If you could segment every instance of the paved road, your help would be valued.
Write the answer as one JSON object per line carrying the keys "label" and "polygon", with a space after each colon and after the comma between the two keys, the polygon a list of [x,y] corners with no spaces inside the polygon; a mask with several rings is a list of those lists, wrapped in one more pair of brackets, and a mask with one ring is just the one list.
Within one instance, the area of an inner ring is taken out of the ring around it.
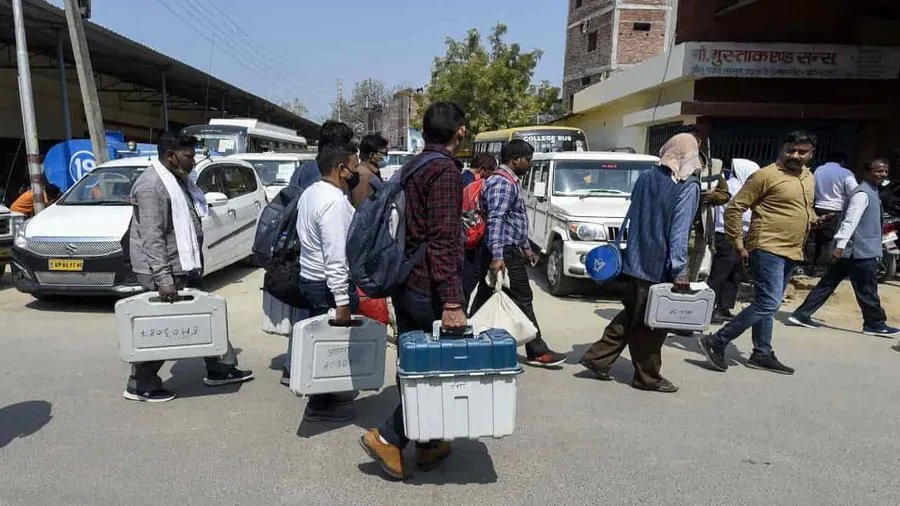
{"label": "paved road", "polygon": [[[229,298],[231,335],[243,365],[256,370],[257,380],[229,390],[203,388],[201,360],[183,361],[163,369],[166,384],[181,396],[162,406],[131,403],[120,398],[128,368],[118,358],[113,315],[108,300],[46,305],[1,285],[0,293],[0,505],[150,504],[459,505],[563,504],[574,505],[900,505],[897,474],[900,408],[900,357],[890,341],[837,330],[814,332],[776,327],[778,356],[799,370],[795,377],[783,377],[736,366],[724,375],[703,369],[693,340],[671,339],[664,351],[664,373],[683,389],[676,395],[642,393],[628,387],[632,365],[625,359],[614,369],[619,382],[605,383],[578,377],[581,368],[573,363],[617,311],[617,304],[591,298],[555,300],[537,288],[536,305],[547,338],[556,348],[575,352],[561,371],[530,370],[520,377],[517,432],[506,439],[456,443],[454,456],[435,472],[417,475],[406,483],[386,482],[356,444],[362,429],[376,425],[398,402],[394,388],[357,401],[358,420],[345,426],[315,427],[299,423],[304,403],[277,384],[279,372],[270,367],[283,352],[284,340],[259,332],[259,272],[234,268],[211,279],[215,289]],[[730,355],[737,363],[747,357],[750,337],[743,337]]]}

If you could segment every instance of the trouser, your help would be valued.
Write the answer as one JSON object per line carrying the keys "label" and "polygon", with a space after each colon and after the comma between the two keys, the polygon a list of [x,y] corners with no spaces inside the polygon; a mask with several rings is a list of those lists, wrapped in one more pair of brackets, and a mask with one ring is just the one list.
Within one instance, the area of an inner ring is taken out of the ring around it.
{"label": "trouser", "polygon": [[651,329],[643,323],[650,289],[653,283],[625,275],[626,281],[622,302],[624,307],[613,319],[606,328],[601,339],[595,343],[584,353],[583,360],[589,367],[602,371],[609,371],[627,345],[629,349],[634,367],[633,386],[653,389],[663,378],[660,373],[661,365],[661,351],[667,335],[667,330]]}
{"label": "trouser", "polygon": [[810,231],[805,246],[806,263],[812,266],[819,266],[826,265],[830,262],[829,252],[835,235],[840,224],[839,216],[841,212],[816,208],[815,213],[819,217],[831,215],[832,219],[816,229]]}
{"label": "trouser", "polygon": [[[130,376],[128,382],[128,388],[141,392],[151,392],[162,388],[162,381],[158,374],[165,361],[150,361],[132,364]],[[222,357],[208,357],[204,359],[208,373],[214,374],[227,372],[238,365],[237,357],[229,340],[226,352]],[[193,272],[182,275],[174,276],[175,286],[180,290],[190,288],[203,290],[202,275],[198,272]],[[138,282],[149,291],[159,290],[151,274],[136,274]]]}
{"label": "trouser", "polygon": [[701,270],[704,257],[707,249],[706,240],[701,222],[698,219],[692,227],[689,239],[688,248],[688,260],[687,273],[690,281],[694,282],[698,281]]}
{"label": "trouser", "polygon": [[707,284],[716,292],[716,307],[721,310],[730,310],[734,308],[741,282],[743,278],[743,266],[739,255],[725,234],[717,232],[715,238],[715,253],[713,257],[711,269]]}
{"label": "trouser", "polygon": [[[462,275],[462,282],[464,298],[464,309],[468,311],[470,304],[472,295],[479,282],[483,277],[485,271],[482,267],[483,259],[482,247],[477,247],[472,249],[466,249],[464,253],[464,259]],[[478,278],[481,273],[482,278]]]}
{"label": "trouser", "polygon": [[855,259],[844,258],[832,264],[816,286],[809,294],[801,306],[794,311],[795,315],[808,318],[818,310],[828,299],[843,280],[849,277],[858,303],[862,311],[865,326],[871,328],[880,326],[886,322],[886,315],[880,303],[877,278],[878,260],[874,258],[870,259]]}
{"label": "trouser", "polygon": [[[511,298],[538,330],[537,337],[525,345],[526,353],[529,358],[535,358],[548,352],[549,348],[542,337],[533,307],[533,292],[529,280],[525,259],[521,248],[514,246],[506,246],[503,251],[503,260],[505,265],[510,288],[504,288],[504,292]],[[470,314],[475,314],[487,301],[494,294],[494,288],[481,281],[478,287],[472,306]],[[483,281],[488,272],[492,257],[488,248],[482,248],[482,264],[477,279]]]}
{"label": "trouser", "polygon": [[[395,296],[393,301],[396,312],[398,329],[401,335],[407,332],[417,331],[432,332],[434,321],[441,319],[443,311],[441,302],[436,293],[427,295],[407,289]],[[410,442],[405,434],[402,400],[394,411],[379,427],[379,434],[390,444],[402,449]],[[400,390],[400,381],[398,376],[396,380],[398,391],[402,397]]]}
{"label": "trouser", "polygon": [[741,311],[734,319],[712,336],[718,346],[724,346],[736,339],[745,331],[752,327],[753,352],[762,355],[769,355],[772,351],[772,339],[774,316],[781,304],[790,279],[794,264],[793,260],[758,249],[751,252],[749,263],[755,282],[755,297],[754,302]]}
{"label": "trouser", "polygon": [[[336,305],[334,297],[325,281],[311,281],[300,279],[299,283],[300,291],[304,300],[303,306],[298,309],[298,321],[326,314],[330,309],[334,309]],[[327,409],[335,396],[331,394],[315,394],[309,396],[308,406],[312,409],[318,410]],[[351,312],[358,308],[358,299],[355,287],[351,284],[349,288]],[[293,336],[289,336],[287,353],[284,364],[285,370],[290,371],[292,351]]]}

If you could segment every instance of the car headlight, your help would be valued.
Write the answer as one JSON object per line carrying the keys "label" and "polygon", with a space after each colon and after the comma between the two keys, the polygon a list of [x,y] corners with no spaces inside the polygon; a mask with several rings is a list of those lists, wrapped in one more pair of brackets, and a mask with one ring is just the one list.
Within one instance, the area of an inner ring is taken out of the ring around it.
{"label": "car headlight", "polygon": [[25,234],[27,223],[24,216],[12,216],[12,228],[14,236],[14,245],[19,248],[26,249],[27,247],[27,241]]}
{"label": "car headlight", "polygon": [[608,235],[607,228],[603,225],[592,223],[587,223],[573,222],[569,224],[569,230],[573,239],[583,241],[604,241],[608,240]]}

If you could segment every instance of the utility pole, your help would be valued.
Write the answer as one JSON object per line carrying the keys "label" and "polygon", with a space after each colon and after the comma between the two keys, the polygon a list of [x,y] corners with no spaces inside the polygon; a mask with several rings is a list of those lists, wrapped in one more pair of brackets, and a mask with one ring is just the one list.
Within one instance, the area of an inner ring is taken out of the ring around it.
{"label": "utility pole", "polygon": [[31,190],[33,195],[35,214],[41,212],[45,207],[44,202],[43,173],[40,158],[31,80],[30,65],[24,23],[22,0],[12,0],[14,20],[20,102],[21,106]]}
{"label": "utility pole", "polygon": [[342,121],[342,116],[341,118],[342,112],[343,103],[342,92],[342,82],[339,78],[337,81],[337,121],[340,122]]}
{"label": "utility pole", "polygon": [[92,148],[96,163],[100,164],[108,160],[108,150],[99,100],[80,10],[77,0],[65,0],[65,10],[82,97],[85,109],[85,113],[92,144]]}

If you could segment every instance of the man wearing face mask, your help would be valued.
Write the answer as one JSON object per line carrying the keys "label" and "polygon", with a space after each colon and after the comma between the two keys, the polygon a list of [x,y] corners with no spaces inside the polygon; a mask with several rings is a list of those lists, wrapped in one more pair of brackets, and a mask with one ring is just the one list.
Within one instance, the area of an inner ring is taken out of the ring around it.
{"label": "man wearing face mask", "polygon": [[[208,211],[202,198],[202,193],[192,181],[191,172],[195,164],[194,157],[197,138],[166,132],[158,140],[159,159],[144,171],[134,184],[131,194],[134,209],[130,229],[130,260],[138,281],[148,290],[157,292],[163,301],[176,301],[178,289],[191,288],[202,289],[202,273],[203,269],[202,248],[203,235],[201,219]],[[170,401],[176,394],[163,388],[158,372],[163,364],[163,360],[132,364],[132,370],[124,395],[129,400],[155,403]],[[203,382],[208,386],[219,386],[246,381],[253,377],[253,372],[239,370],[236,355],[230,343],[224,356],[206,358],[207,375]]]}
{"label": "man wearing face mask", "polygon": [[[715,370],[725,372],[728,367],[724,352],[728,344],[736,339],[748,329],[752,328],[753,352],[746,365],[751,368],[789,375],[794,373],[794,369],[781,363],[773,353],[772,340],[774,316],[780,306],[795,263],[804,260],[804,246],[809,230],[827,221],[827,217],[818,218],[814,210],[814,182],[812,174],[807,167],[815,151],[816,137],[805,132],[792,132],[785,137],[779,161],[759,170],[748,179],[724,213],[725,233],[734,246],[745,266],[749,266],[755,281],[755,300],[718,332],[700,338],[700,347]],[[746,238],[743,233],[742,214],[748,210],[752,210],[751,223]]]}
{"label": "man wearing face mask", "polygon": [[[347,125],[341,122],[333,121],[329,120],[324,123],[320,129],[318,137],[318,148],[320,152],[327,144],[345,144],[351,142],[354,136],[353,130]],[[310,160],[295,170],[291,178],[290,185],[303,190],[321,179],[321,174],[319,169],[317,160]]]}
{"label": "man wearing face mask", "polygon": [[[300,308],[303,319],[325,314],[331,309],[335,309],[335,320],[337,324],[350,324],[352,306],[358,305],[354,287],[350,285],[346,253],[347,234],[354,214],[354,209],[348,199],[349,181],[354,178],[359,163],[354,144],[330,144],[322,148],[317,157],[322,179],[308,187],[303,193],[298,203],[297,230],[300,246],[300,289],[306,304]],[[304,415],[304,420],[334,422],[348,421],[354,417],[353,411],[339,406],[353,401],[354,394],[343,394],[311,395]]]}
{"label": "man wearing face mask", "polygon": [[382,162],[387,156],[388,141],[379,133],[366,135],[361,141],[359,151],[360,164],[355,171],[357,177],[352,181],[351,192],[351,199],[354,207],[358,207],[367,198],[381,185],[380,166]]}

